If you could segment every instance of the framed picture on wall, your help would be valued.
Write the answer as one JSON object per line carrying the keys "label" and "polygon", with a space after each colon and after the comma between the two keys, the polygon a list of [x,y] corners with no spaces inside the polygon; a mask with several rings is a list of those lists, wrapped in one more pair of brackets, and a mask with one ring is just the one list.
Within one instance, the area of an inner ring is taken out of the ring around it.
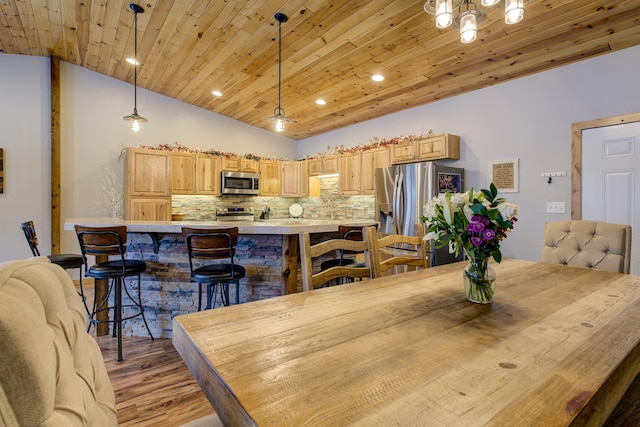
{"label": "framed picture on wall", "polygon": [[490,164],[490,172],[489,170],[490,181],[494,183],[499,192],[519,192],[518,171],[518,167],[519,159],[510,159],[508,160],[491,161]]}

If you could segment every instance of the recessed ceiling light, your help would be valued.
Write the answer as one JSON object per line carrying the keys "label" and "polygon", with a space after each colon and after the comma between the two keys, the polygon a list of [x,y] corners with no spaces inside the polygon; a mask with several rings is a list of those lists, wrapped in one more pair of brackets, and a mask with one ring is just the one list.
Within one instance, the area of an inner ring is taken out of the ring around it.
{"label": "recessed ceiling light", "polygon": [[383,76],[379,74],[374,74],[376,75],[372,75],[372,77],[371,77],[373,81],[379,82],[384,80],[384,76]]}
{"label": "recessed ceiling light", "polygon": [[139,65],[139,62],[136,61],[135,58],[126,58],[126,62],[127,62],[133,65]]}
{"label": "recessed ceiling light", "polygon": [[216,90],[212,91],[212,94],[218,97],[221,97],[222,95],[223,94],[219,91]]}
{"label": "recessed ceiling light", "polygon": [[315,102],[316,104],[321,105],[326,105],[326,101],[323,99],[317,99]]}

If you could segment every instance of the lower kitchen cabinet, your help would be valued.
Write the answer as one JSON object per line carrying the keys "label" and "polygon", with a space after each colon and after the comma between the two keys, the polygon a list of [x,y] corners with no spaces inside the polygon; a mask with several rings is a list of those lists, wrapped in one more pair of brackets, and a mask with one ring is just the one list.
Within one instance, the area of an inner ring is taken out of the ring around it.
{"label": "lower kitchen cabinet", "polygon": [[128,199],[125,214],[125,219],[132,220],[165,221],[171,221],[171,197],[155,198],[132,197]]}

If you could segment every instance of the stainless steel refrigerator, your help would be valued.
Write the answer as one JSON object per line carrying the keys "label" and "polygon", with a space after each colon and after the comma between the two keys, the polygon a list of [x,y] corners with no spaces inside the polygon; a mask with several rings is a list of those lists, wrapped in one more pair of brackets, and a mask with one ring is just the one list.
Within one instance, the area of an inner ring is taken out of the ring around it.
{"label": "stainless steel refrigerator", "polygon": [[[383,234],[417,235],[416,225],[423,214],[423,207],[428,200],[440,193],[465,191],[464,180],[464,169],[447,166],[433,162],[420,162],[375,169],[376,209],[376,219],[379,223],[379,231]],[[435,250],[430,257],[431,266],[439,265],[462,260],[462,253],[458,258],[448,253],[448,247]]]}

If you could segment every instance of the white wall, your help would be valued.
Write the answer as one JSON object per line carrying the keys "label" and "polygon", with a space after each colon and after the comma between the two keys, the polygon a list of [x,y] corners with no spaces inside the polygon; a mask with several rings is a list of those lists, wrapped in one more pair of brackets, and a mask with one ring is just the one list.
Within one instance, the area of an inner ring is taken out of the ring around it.
{"label": "white wall", "polygon": [[0,148],[4,148],[4,193],[0,195],[0,262],[8,260],[25,258],[31,255],[28,245],[19,227],[20,223],[30,220],[34,220],[41,247],[45,252],[50,246],[50,230],[49,226],[50,210],[50,145],[49,108],[50,101],[49,82],[49,68],[47,62],[35,57],[11,57],[7,55],[0,55]]}
{"label": "white wall", "polygon": [[[515,230],[503,243],[503,255],[534,260],[539,259],[544,222],[570,219],[571,129],[571,123],[593,119],[640,112],[640,46],[631,48],[591,59],[387,116],[300,141],[298,153],[301,157],[323,151],[329,146],[368,144],[372,137],[385,138],[432,130],[436,133],[453,133],[461,136],[461,159],[450,164],[467,168],[467,187],[485,188],[489,185],[488,168],[490,161],[519,158],[519,192],[502,194],[509,200],[520,205],[521,211]],[[566,201],[567,214],[546,214],[546,201]],[[542,172],[567,171],[567,177],[556,178],[551,185],[539,176]]]}

